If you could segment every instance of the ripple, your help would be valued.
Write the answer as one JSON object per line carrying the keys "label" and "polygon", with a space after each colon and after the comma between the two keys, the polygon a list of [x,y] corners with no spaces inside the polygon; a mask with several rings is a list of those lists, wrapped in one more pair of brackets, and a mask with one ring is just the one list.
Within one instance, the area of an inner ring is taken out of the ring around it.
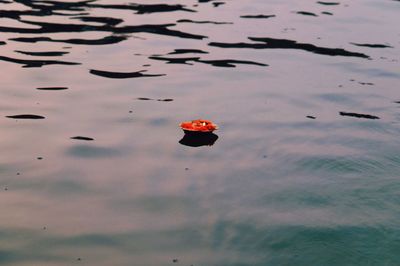
{"label": "ripple", "polygon": [[67,87],[40,87],[35,89],[37,89],[37,90],[52,91],[66,90],[69,88]]}
{"label": "ripple", "polygon": [[297,11],[296,14],[298,14],[308,16],[312,16],[316,17],[319,16],[314,13],[305,11]]}
{"label": "ripple", "polygon": [[69,53],[70,52],[58,51],[38,52],[35,52],[23,51],[15,50],[15,52],[22,54],[33,56],[51,56],[49,57],[56,56],[61,56]]}
{"label": "ripple", "polygon": [[323,55],[336,56],[361,57],[359,58],[368,58],[370,57],[362,53],[352,52],[339,48],[332,48],[320,47],[312,44],[304,43],[299,43],[293,40],[281,39],[253,37],[249,37],[247,38],[257,43],[232,43],[212,42],[208,44],[211,46],[223,48],[240,48],[263,49],[297,49]]}
{"label": "ripple", "polygon": [[368,44],[354,43],[350,43],[356,46],[364,47],[375,48],[393,48],[392,46],[383,44]]}
{"label": "ripple", "polygon": [[176,23],[186,23],[203,24],[213,24],[217,25],[230,24],[234,24],[231,22],[224,22],[208,21],[196,21],[188,19],[181,19],[176,21],[178,22]]}
{"label": "ripple", "polygon": [[58,40],[47,37],[22,37],[12,38],[9,40],[20,42],[32,43],[41,42],[53,42],[58,43],[56,42],[72,44],[85,45],[106,45],[118,43],[127,39],[128,37],[129,36],[121,35],[111,35],[113,36],[108,36],[98,39],[91,40],[83,39],[79,39],[75,38],[71,39],[58,39]]}
{"label": "ripple", "polygon": [[142,74],[148,70],[143,70],[135,72],[114,72],[98,70],[91,69],[90,72],[91,74],[103,77],[115,79],[137,78],[146,77],[154,77],[165,76],[165,74]]}
{"label": "ripple", "polygon": [[165,61],[169,64],[182,64],[193,65],[188,62],[195,62],[207,64],[217,67],[236,67],[237,64],[258,65],[256,66],[269,66],[266,64],[260,63],[252,61],[244,60],[225,59],[223,60],[203,60],[199,57],[177,58],[173,58],[157,56],[152,56],[148,58],[150,59],[164,61]]}
{"label": "ripple", "polygon": [[18,119],[45,119],[45,117],[43,116],[31,114],[19,114],[21,115],[16,115],[6,116],[7,118]]}
{"label": "ripple", "polygon": [[4,61],[18,64],[22,64],[24,68],[41,67],[47,65],[80,65],[81,63],[71,62],[52,60],[38,60],[18,59],[4,56],[0,56],[0,60]]}
{"label": "ripple", "polygon": [[277,16],[275,15],[266,15],[260,14],[258,15],[242,15],[239,17],[244,18],[248,18],[263,19],[267,19],[272,18]]}
{"label": "ripple", "polygon": [[82,136],[73,136],[75,137],[71,137],[70,139],[79,140],[89,141],[93,141],[94,139],[94,138]]}
{"label": "ripple", "polygon": [[338,113],[342,116],[347,116],[359,118],[372,119],[381,119],[377,116],[366,114],[355,113],[347,112],[340,112]]}
{"label": "ripple", "polygon": [[332,6],[341,4],[338,2],[327,2],[319,1],[316,3],[323,5],[327,5]]}

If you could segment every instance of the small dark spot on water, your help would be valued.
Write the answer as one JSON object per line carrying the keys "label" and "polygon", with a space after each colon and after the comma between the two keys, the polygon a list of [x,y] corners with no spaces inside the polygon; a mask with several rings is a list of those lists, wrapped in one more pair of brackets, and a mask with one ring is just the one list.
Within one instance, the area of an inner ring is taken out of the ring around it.
{"label": "small dark spot on water", "polygon": [[44,158],[42,157],[37,157],[37,160],[42,160]]}
{"label": "small dark spot on water", "polygon": [[173,259],[172,262],[174,263],[178,263],[178,259]]}
{"label": "small dark spot on water", "polygon": [[77,261],[81,261],[82,259],[81,258],[77,258]]}
{"label": "small dark spot on water", "polygon": [[92,141],[94,140],[94,138],[82,136],[74,136],[76,137],[71,137],[71,139],[77,140]]}
{"label": "small dark spot on water", "polygon": [[332,17],[333,13],[325,11],[320,13],[326,15],[331,15]]}
{"label": "small dark spot on water", "polygon": [[140,97],[136,99],[146,101],[150,100],[153,100],[150,98],[144,97]]}
{"label": "small dark spot on water", "polygon": [[133,113],[132,109],[131,111],[130,109],[129,113]]}
{"label": "small dark spot on water", "polygon": [[372,119],[381,119],[377,116],[366,114],[355,113],[347,112],[340,112],[338,113],[342,116],[347,116],[359,118]]}
{"label": "small dark spot on water", "polygon": [[6,187],[3,189],[6,191],[8,191],[8,188]]}
{"label": "small dark spot on water", "polygon": [[48,228],[45,226],[41,229],[46,230]]}
{"label": "small dark spot on water", "polygon": [[22,114],[20,115],[16,115],[6,116],[7,118],[18,119],[45,119],[45,117],[43,116],[31,114]]}
{"label": "small dark spot on water", "polygon": [[148,64],[145,64],[141,66],[145,67],[150,67],[152,65]]}
{"label": "small dark spot on water", "polygon": [[308,117],[306,118],[312,119],[316,119],[316,117],[314,116],[309,115],[305,117]]}
{"label": "small dark spot on water", "polygon": [[17,174],[18,175],[20,175],[19,171]]}
{"label": "small dark spot on water", "polygon": [[66,90],[69,88],[67,87],[40,87],[35,89],[39,90],[52,91],[64,90]]}
{"label": "small dark spot on water", "polygon": [[190,168],[185,168],[185,171],[188,171],[189,169]]}
{"label": "small dark spot on water", "polygon": [[263,158],[267,158],[268,156],[267,155],[263,155]]}
{"label": "small dark spot on water", "polygon": [[172,99],[157,99],[157,101],[168,102],[170,102],[174,100]]}

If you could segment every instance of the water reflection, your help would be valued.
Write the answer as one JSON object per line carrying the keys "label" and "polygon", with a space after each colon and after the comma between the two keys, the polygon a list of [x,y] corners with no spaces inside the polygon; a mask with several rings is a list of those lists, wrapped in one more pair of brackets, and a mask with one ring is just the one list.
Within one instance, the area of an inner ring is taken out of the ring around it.
{"label": "water reflection", "polygon": [[181,144],[187,146],[193,147],[208,146],[212,146],[217,141],[218,137],[219,136],[213,133],[185,133],[184,137],[178,142]]}
{"label": "water reflection", "polygon": [[[213,0],[145,1],[130,3],[120,0],[61,1],[49,0],[0,1],[0,59],[1,71],[0,140],[0,237],[1,243],[0,264],[5,266],[136,265],[256,265],[398,265],[399,212],[400,128],[398,83],[399,79],[399,1],[379,0],[344,2],[312,1],[221,1]],[[209,117],[224,124],[224,134],[183,135],[177,124],[188,117]]]}

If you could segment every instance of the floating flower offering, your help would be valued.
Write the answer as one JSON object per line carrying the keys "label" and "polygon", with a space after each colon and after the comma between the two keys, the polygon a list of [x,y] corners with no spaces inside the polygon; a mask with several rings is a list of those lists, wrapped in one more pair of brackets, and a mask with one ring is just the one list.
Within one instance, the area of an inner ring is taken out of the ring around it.
{"label": "floating flower offering", "polygon": [[199,119],[197,120],[195,120],[181,123],[180,126],[184,131],[186,133],[210,133],[218,129],[218,126],[211,121],[207,120]]}

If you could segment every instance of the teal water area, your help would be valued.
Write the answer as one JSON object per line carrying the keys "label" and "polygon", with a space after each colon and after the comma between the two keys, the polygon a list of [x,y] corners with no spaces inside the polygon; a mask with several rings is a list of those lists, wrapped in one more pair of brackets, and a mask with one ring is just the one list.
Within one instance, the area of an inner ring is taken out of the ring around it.
{"label": "teal water area", "polygon": [[[94,265],[98,266],[163,265],[226,266],[313,265],[320,266],[375,265],[400,266],[400,178],[400,99],[399,90],[400,2],[391,0],[335,1],[188,0],[182,1],[146,1],[132,3],[110,0],[78,1],[32,0],[0,1],[0,212],[0,264],[7,266]],[[185,136],[178,123],[199,118],[211,120],[220,126],[214,135],[201,138]]]}

